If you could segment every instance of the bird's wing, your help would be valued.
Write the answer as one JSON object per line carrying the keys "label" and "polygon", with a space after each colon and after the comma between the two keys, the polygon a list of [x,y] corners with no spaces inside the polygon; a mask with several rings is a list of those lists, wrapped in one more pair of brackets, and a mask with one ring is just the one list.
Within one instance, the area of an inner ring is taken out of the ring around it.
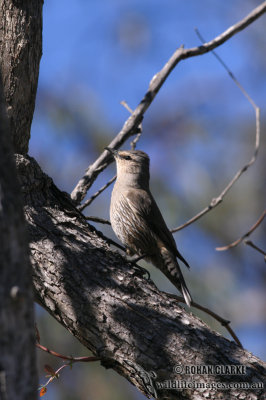
{"label": "bird's wing", "polygon": [[140,217],[147,221],[148,225],[153,232],[160,238],[167,248],[173,252],[189,269],[190,267],[187,262],[179,252],[172,234],[169,230],[157,205],[151,193],[141,189],[135,189],[133,190],[129,190],[124,194],[131,206]]}

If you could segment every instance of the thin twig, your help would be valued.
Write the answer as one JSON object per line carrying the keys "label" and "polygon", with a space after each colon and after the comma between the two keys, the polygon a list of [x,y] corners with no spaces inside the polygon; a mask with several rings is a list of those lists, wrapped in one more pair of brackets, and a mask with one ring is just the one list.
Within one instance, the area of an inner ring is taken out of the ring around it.
{"label": "thin twig", "polygon": [[86,357],[78,357],[66,356],[49,349],[37,342],[36,345],[38,348],[56,357],[66,360],[73,362],[71,363],[78,362],[87,362],[100,361],[100,359],[101,358],[92,356]]}
{"label": "thin twig", "polygon": [[50,374],[50,376],[47,382],[39,388],[40,392],[40,396],[44,395],[46,393],[48,384],[54,380],[54,379],[59,377],[59,372],[64,368],[68,366],[72,368],[72,364],[79,362],[91,362],[98,361],[102,360],[98,357],[93,356],[75,357],[63,355],[59,353],[49,349],[46,347],[40,344],[40,336],[39,331],[37,327],[35,324],[36,338],[37,341],[35,346],[51,355],[69,362],[64,364],[55,371],[54,372],[53,368],[48,365],[45,366],[45,370]]}
{"label": "thin twig", "polygon": [[116,175],[112,178],[101,188],[93,195],[80,206],[77,208],[81,211],[83,210],[93,202],[99,195],[115,181],[116,177]]}
{"label": "thin twig", "polygon": [[[132,135],[136,133],[137,129],[143,118],[144,114],[150,105],[163,84],[171,72],[181,60],[204,54],[219,46],[229,39],[238,32],[241,31],[266,12],[266,0],[262,4],[257,7],[243,19],[209,42],[197,47],[186,49],[182,46],[178,48],[164,66],[161,71],[156,74],[152,79],[149,85],[148,90],[144,97],[128,119],[119,133],[111,142],[108,147],[112,149],[117,149]],[[96,179],[99,173],[99,169],[103,164],[106,166],[111,162],[109,153],[106,149],[90,167],[89,167],[72,192],[71,197],[79,205],[86,195],[88,190]]]}
{"label": "thin twig", "polygon": [[[46,383],[39,388],[40,392],[40,396],[41,396],[46,393],[48,384],[54,380],[56,377],[58,380],[59,374],[59,372],[66,367],[71,367],[71,363],[67,363],[65,364],[64,364],[55,371],[51,375]],[[44,393],[41,392],[44,390]]]}
{"label": "thin twig", "polygon": [[[219,55],[213,50],[212,49],[212,53],[225,69],[228,73],[231,78],[239,88],[242,92],[244,95],[252,105],[255,110],[256,110],[257,107],[253,100],[246,91],[243,87],[239,82],[233,73]],[[198,28],[195,28],[195,31],[197,35],[202,42],[203,44],[205,41],[205,40],[199,31]]]}
{"label": "thin twig", "polygon": [[[130,142],[131,148],[131,150],[135,150],[137,143],[139,140],[141,136],[142,132],[142,123],[140,123],[138,128],[139,130],[139,131],[134,139]],[[132,115],[133,111],[125,101],[121,101],[120,104],[124,106]]]}
{"label": "thin twig", "polygon": [[87,220],[103,224],[106,224],[111,225],[110,221],[108,220],[97,217],[91,216],[85,216],[86,220]]}
{"label": "thin twig", "polygon": [[133,112],[133,111],[130,107],[125,100],[122,100],[120,103],[121,105],[125,107],[130,114],[134,113]]}
{"label": "thin twig", "polygon": [[266,252],[257,246],[251,241],[249,240],[245,240],[244,242],[245,244],[250,246],[259,252],[264,255],[264,259],[266,263]]}
{"label": "thin twig", "polygon": [[136,136],[130,143],[131,147],[131,150],[135,150],[137,143],[139,140],[141,136],[142,132],[142,124],[138,125],[140,126],[140,131]]}
{"label": "thin twig", "polygon": [[[49,373],[51,375],[48,380],[44,385],[41,385],[40,390],[45,390],[45,393],[46,392],[48,384],[54,380],[54,379],[59,377],[59,372],[64,368],[68,366],[71,367],[73,366],[71,365],[77,362],[91,362],[98,361],[102,360],[98,357],[91,356],[85,357],[78,357],[66,356],[54,351],[49,349],[38,342],[37,341],[35,346],[51,355],[64,360],[69,361],[69,362],[64,364],[55,371],[48,365],[45,368]],[[38,331],[36,327],[37,333]]]}
{"label": "thin twig", "polygon": [[[220,204],[227,193],[244,172],[254,163],[257,157],[260,144],[260,109],[255,103],[227,66],[222,59],[218,56],[216,52],[212,51],[214,55],[223,66],[229,74],[229,75],[245,96],[254,109],[255,110],[256,124],[256,129],[254,150],[253,154],[249,162],[242,167],[235,175],[233,178],[223,190],[218,197],[212,199],[209,205],[185,223],[171,230],[172,234],[188,226],[193,223],[199,219],[204,215]],[[204,40],[197,29],[196,31],[201,40]]]}
{"label": "thin twig", "polygon": [[[211,310],[193,301],[192,300],[191,305],[191,306],[204,312],[211,316],[219,322],[220,322],[222,326],[224,326],[238,345],[242,348],[243,348],[242,344],[233,330],[230,326],[230,321],[226,320]],[[178,301],[184,303],[185,305],[185,301],[183,297],[172,294],[164,293],[166,294],[171,297],[172,297]]]}
{"label": "thin twig", "polygon": [[[266,210],[264,210],[262,214],[252,227],[241,237],[235,241],[230,244],[226,246],[220,247],[216,247],[216,250],[219,251],[224,251],[229,249],[235,247],[245,239],[251,235],[257,228],[260,225],[264,218],[266,214]],[[261,252],[264,254],[266,253]],[[248,244],[247,242],[246,244]]]}

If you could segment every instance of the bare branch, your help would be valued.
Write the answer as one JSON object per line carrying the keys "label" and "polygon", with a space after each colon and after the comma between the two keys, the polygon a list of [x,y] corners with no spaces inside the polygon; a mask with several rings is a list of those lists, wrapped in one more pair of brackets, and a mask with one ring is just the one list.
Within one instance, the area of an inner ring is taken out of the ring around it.
{"label": "bare branch", "polygon": [[[247,232],[241,237],[235,241],[230,244],[226,246],[220,247],[216,247],[216,250],[219,251],[224,251],[229,249],[235,247],[245,239],[251,235],[257,228],[260,225],[264,218],[266,214],[266,210],[264,210],[262,214],[252,227],[250,228],[248,232]],[[264,255],[266,254],[264,253],[263,253]],[[248,244],[247,242],[246,244]]]}
{"label": "bare branch", "polygon": [[[255,161],[257,157],[260,144],[260,109],[246,91],[228,67],[216,52],[212,51],[214,55],[223,66],[226,70],[235,83],[253,107],[255,111],[256,121],[256,130],[255,143],[253,155],[248,163],[243,166],[235,175],[218,197],[212,199],[209,205],[185,223],[176,228],[172,229],[171,232],[174,233],[188,226],[196,221],[214,208],[221,203],[224,197],[234,184],[240,177]],[[197,29],[196,30],[197,34],[201,40],[204,40]]]}
{"label": "bare branch", "polygon": [[244,242],[245,244],[250,246],[265,256],[264,257],[265,263],[266,261],[266,252],[261,249],[257,246],[251,241],[249,240],[245,240]]}
{"label": "bare branch", "polygon": [[85,362],[100,361],[100,359],[99,357],[91,356],[78,357],[66,356],[49,349],[46,347],[37,342],[35,346],[51,355],[52,355],[65,360],[71,361],[72,363],[77,362]]}
{"label": "bare branch", "polygon": [[142,124],[140,124],[140,131],[136,136],[133,141],[130,142],[131,148],[131,150],[135,150],[137,142],[138,142],[141,136],[142,132]]}
{"label": "bare branch", "polygon": [[133,113],[133,111],[127,103],[127,102],[123,100],[119,103],[124,107],[125,107],[127,111],[131,114]]}
{"label": "bare branch", "polygon": [[[139,130],[136,136],[133,140],[134,141],[130,142],[131,150],[135,150],[137,142],[138,142],[141,136],[142,132],[142,123],[140,123],[138,128]],[[121,103],[120,104],[124,106],[132,115],[133,111],[125,101],[121,101]]]}
{"label": "bare branch", "polygon": [[[161,70],[152,78],[147,91],[144,97],[128,119],[121,130],[108,146],[109,148],[116,149],[120,147],[131,135],[135,134],[146,110],[147,110],[150,105],[163,84],[171,72],[180,61],[191,57],[201,55],[206,53],[221,45],[238,32],[244,29],[263,14],[266,10],[266,0],[261,5],[257,7],[241,21],[231,27],[211,41],[201,46],[188,49],[184,49],[183,46],[177,49]],[[87,192],[99,174],[99,169],[104,163],[104,168],[111,162],[109,154],[106,149],[91,166],[90,165],[83,177],[80,180],[72,192],[71,197],[78,205],[83,200]]]}
{"label": "bare branch", "polygon": [[110,221],[108,220],[97,217],[91,216],[85,216],[86,220],[87,220],[103,224],[106,224],[111,225]]}
{"label": "bare branch", "polygon": [[242,167],[235,175],[233,178],[223,190],[218,197],[212,199],[209,205],[206,207],[192,218],[185,223],[176,228],[172,229],[171,232],[174,233],[186,227],[194,222],[210,211],[222,202],[223,199],[227,193],[244,172],[255,162],[258,153],[260,142],[260,109],[256,107],[256,135],[254,152],[252,157],[249,162]]}
{"label": "bare branch", "polygon": [[[252,99],[248,94],[241,84],[239,82],[235,76],[226,64],[218,54],[213,50],[212,49],[212,53],[216,58],[222,65],[228,73],[231,78],[239,88],[242,92],[244,95],[252,105],[255,110],[256,110],[257,106],[256,105]],[[204,44],[205,40],[199,31],[198,28],[195,28],[195,31],[199,38]]]}
{"label": "bare branch", "polygon": [[101,188],[99,190],[80,206],[77,208],[81,211],[83,210],[93,202],[99,195],[115,181],[116,177],[116,175],[113,177]]}
{"label": "bare branch", "polygon": [[[191,306],[202,311],[211,316],[215,319],[223,326],[224,326],[235,341],[241,348],[243,348],[242,344],[233,330],[230,326],[230,321],[226,320],[211,310],[193,301],[192,300],[191,305]],[[185,301],[183,297],[172,294],[166,294],[170,297],[174,298],[179,302],[181,302],[185,304]]]}

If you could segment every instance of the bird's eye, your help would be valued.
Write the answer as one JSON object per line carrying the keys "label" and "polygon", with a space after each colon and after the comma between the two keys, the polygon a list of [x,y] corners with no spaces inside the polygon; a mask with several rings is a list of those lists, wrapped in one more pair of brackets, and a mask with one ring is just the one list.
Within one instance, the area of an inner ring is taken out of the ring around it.
{"label": "bird's eye", "polygon": [[127,155],[122,157],[126,160],[131,160],[131,157]]}

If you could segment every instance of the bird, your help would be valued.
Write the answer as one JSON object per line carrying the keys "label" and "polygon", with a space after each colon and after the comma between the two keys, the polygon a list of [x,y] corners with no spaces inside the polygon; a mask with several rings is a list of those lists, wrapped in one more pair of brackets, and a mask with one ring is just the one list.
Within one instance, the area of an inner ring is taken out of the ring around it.
{"label": "bird", "polygon": [[160,211],[150,191],[149,185],[150,175],[149,170],[150,160],[148,155],[144,152],[140,150],[115,150],[107,147],[106,149],[112,154],[116,162],[117,177],[112,191],[110,209],[110,220],[112,228],[118,238],[126,248],[127,254],[131,256],[136,255],[144,258],[148,262],[152,263],[155,267],[159,268],[162,272],[183,295],[186,303],[190,308],[192,298],[186,284],[177,259],[181,260],[189,269],[189,264],[183,257],[178,250],[172,234],[168,228]]}

